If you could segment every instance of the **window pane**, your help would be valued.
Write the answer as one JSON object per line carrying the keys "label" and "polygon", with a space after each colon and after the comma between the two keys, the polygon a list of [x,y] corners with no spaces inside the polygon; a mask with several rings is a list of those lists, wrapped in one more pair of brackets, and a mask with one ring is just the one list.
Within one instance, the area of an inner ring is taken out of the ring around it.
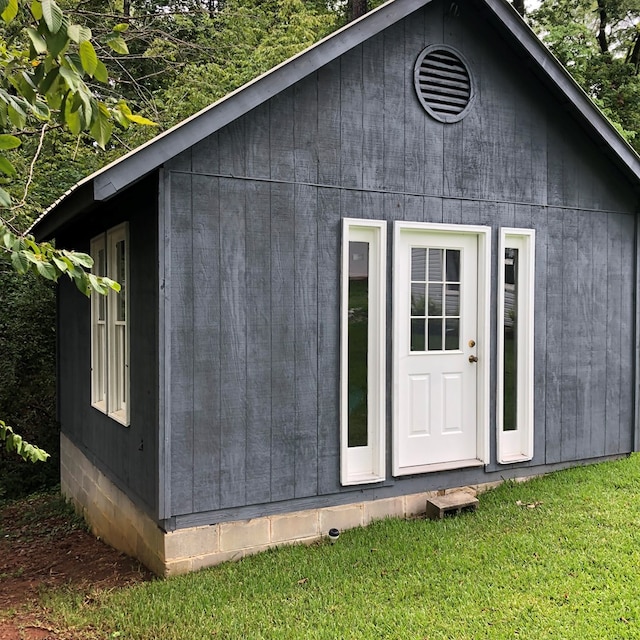
{"label": "window pane", "polygon": [[430,318],[428,321],[428,350],[442,350],[442,336],[443,322],[441,318],[434,319]]}
{"label": "window pane", "polygon": [[442,310],[443,284],[429,284],[429,295],[428,314],[430,317],[442,315]]}
{"label": "window pane", "polygon": [[118,296],[117,313],[117,321],[126,321],[126,297],[125,293],[126,289],[126,268],[125,245],[124,239],[116,243],[116,280],[121,284],[121,290]]}
{"label": "window pane", "polygon": [[446,278],[447,282],[460,282],[460,250],[452,250],[450,249],[446,251]]}
{"label": "window pane", "polygon": [[446,332],[445,341],[445,350],[458,350],[460,343],[460,320],[457,318],[447,318],[445,322],[445,328]]}
{"label": "window pane", "polygon": [[411,281],[426,281],[426,249],[420,248],[411,248]]}
{"label": "window pane", "polygon": [[411,288],[411,316],[425,316],[425,284],[421,283],[412,283]]}
{"label": "window pane", "polygon": [[446,287],[446,293],[445,316],[459,316],[460,310],[460,284],[448,284]]}
{"label": "window pane", "polygon": [[[105,276],[106,273],[105,249],[100,249],[95,260],[93,272],[99,276]],[[98,321],[104,321],[106,316],[106,296],[94,294],[91,295],[97,295]]]}
{"label": "window pane", "polygon": [[444,250],[429,248],[429,281],[434,282],[443,282],[443,258]]}
{"label": "window pane", "polygon": [[504,343],[504,363],[503,431],[512,431],[517,429],[517,343],[518,319],[517,315],[518,285],[518,249],[506,248],[504,258],[505,273],[504,294],[504,316],[503,321]]}
{"label": "window pane", "polygon": [[411,319],[411,351],[425,351],[425,319]]}
{"label": "window pane", "polygon": [[369,320],[369,242],[349,242],[348,318],[348,447],[367,446],[368,440],[368,392],[368,371],[367,367]]}

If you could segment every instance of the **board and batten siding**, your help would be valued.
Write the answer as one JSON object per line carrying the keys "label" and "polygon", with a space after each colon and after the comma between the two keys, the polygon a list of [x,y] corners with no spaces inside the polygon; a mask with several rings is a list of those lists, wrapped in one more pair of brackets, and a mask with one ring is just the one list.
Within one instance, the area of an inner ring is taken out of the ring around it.
{"label": "board and batten siding", "polygon": [[91,212],[55,237],[58,246],[89,252],[89,239],[123,222],[128,222],[129,238],[129,301],[128,320],[130,336],[130,425],[126,427],[91,406],[91,341],[90,300],[79,292],[69,278],[61,278],[58,287],[58,416],[62,431],[93,463],[146,512],[156,518],[158,511],[158,326],[157,322],[158,294],[157,177],[151,176],[140,183],[133,189]]}
{"label": "board and batten siding", "polygon": [[[335,60],[167,163],[164,170],[164,265],[167,281],[165,353],[160,357],[168,377],[165,428],[171,432],[167,515],[188,518],[195,514],[241,514],[244,506],[256,505],[255,514],[270,509],[347,501],[353,489],[339,485],[339,360],[340,222],[342,217],[490,225],[493,230],[492,297],[495,308],[498,228],[507,227],[536,228],[535,353],[535,456],[529,465],[552,465],[628,452],[633,448],[634,250],[636,197],[628,184],[531,73],[520,65],[490,26],[476,28],[482,19],[468,2],[450,14],[450,3],[436,1]],[[462,122],[441,125],[426,114],[413,92],[413,64],[423,47],[440,42],[456,47],[468,61],[476,86],[476,103]],[[394,480],[389,462],[386,482],[366,492],[399,492],[487,480],[483,468]],[[391,307],[388,299],[387,441],[391,442]],[[495,352],[491,364],[491,424],[495,424]],[[497,320],[494,307],[490,321],[494,338]],[[487,470],[506,469],[492,462]],[[495,437],[492,433],[492,461],[495,457]]]}

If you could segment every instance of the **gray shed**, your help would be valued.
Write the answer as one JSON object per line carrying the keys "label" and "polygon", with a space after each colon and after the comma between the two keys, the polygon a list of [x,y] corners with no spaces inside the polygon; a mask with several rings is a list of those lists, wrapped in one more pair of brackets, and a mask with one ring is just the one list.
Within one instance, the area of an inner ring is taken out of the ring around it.
{"label": "gray shed", "polygon": [[58,371],[63,491],[83,510],[95,533],[165,575],[193,570],[280,544],[317,539],[331,527],[348,528],[385,516],[420,513],[431,492],[526,476],[623,455],[638,449],[638,208],[640,197],[640,160],[505,0],[392,0],[75,186],[34,225],[35,236],[92,253],[97,271],[122,281],[124,294],[88,301],[65,281],[59,287]]}

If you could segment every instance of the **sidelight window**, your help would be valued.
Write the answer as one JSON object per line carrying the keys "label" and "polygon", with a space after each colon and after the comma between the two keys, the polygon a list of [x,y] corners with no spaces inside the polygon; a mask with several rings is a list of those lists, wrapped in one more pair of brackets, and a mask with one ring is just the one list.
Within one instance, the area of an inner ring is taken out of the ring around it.
{"label": "sidelight window", "polygon": [[385,222],[345,219],[343,223],[342,273],[341,364],[341,481],[343,485],[368,483],[384,480],[385,358],[385,271],[386,229]]}

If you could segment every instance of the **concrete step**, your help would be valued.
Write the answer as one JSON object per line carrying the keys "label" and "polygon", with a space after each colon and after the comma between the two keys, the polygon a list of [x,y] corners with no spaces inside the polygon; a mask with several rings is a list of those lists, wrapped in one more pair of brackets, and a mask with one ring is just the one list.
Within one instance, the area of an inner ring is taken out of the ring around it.
{"label": "concrete step", "polygon": [[434,520],[443,519],[445,515],[455,515],[465,511],[476,511],[479,504],[479,500],[471,494],[463,491],[456,491],[441,496],[437,496],[427,499],[426,508],[426,516]]}

